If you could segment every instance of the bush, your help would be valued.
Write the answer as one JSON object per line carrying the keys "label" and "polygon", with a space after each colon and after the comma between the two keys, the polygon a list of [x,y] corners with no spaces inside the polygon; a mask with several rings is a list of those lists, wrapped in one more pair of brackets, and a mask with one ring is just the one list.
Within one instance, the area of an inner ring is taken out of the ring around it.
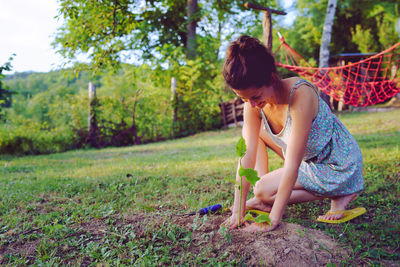
{"label": "bush", "polygon": [[40,124],[30,120],[24,120],[24,124],[4,124],[0,126],[0,154],[43,154],[60,152],[75,148],[76,137],[72,130],[67,128],[62,129],[60,128],[48,129],[47,123]]}
{"label": "bush", "polygon": [[[0,153],[13,154],[37,154],[59,152],[74,148],[78,148],[89,144],[98,147],[131,145],[169,139],[219,127],[221,123],[219,104],[222,94],[223,83],[219,74],[219,68],[208,61],[194,60],[182,65],[178,64],[172,68],[173,72],[160,69],[153,69],[145,65],[138,67],[125,64],[119,73],[108,73],[94,82],[97,87],[97,97],[93,111],[95,115],[97,127],[94,134],[89,137],[88,128],[88,111],[89,101],[86,87],[78,89],[76,85],[71,86],[60,81],[56,83],[45,82],[47,76],[38,76],[38,84],[46,84],[45,88],[31,88],[26,84],[18,89],[19,94],[13,98],[12,107],[6,110],[6,119],[4,124],[0,124]],[[171,77],[176,77],[178,81],[176,101],[171,101]],[[37,92],[30,96],[22,92]],[[177,122],[174,121],[175,109]]]}

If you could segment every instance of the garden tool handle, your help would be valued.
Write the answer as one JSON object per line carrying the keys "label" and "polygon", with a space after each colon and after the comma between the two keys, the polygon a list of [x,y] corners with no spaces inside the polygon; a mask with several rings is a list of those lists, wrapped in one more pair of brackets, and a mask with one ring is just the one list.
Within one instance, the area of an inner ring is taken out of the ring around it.
{"label": "garden tool handle", "polygon": [[216,204],[214,205],[213,205],[203,208],[199,210],[199,214],[202,215],[217,211],[218,210],[223,207],[222,206],[221,204]]}

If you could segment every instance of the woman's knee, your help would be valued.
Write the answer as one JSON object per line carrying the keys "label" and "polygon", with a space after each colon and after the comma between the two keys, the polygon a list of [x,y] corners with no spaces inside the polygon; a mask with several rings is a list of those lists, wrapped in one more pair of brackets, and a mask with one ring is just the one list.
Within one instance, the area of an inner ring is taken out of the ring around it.
{"label": "woman's knee", "polygon": [[271,191],[262,186],[262,182],[260,179],[255,185],[253,190],[254,194],[255,197],[263,201],[263,202],[272,203],[273,203],[275,196],[275,194]]}

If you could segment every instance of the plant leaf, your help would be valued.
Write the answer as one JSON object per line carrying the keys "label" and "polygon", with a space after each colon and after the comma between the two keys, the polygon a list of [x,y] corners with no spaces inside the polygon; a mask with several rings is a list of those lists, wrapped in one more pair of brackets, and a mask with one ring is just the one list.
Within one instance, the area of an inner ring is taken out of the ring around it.
{"label": "plant leaf", "polygon": [[260,178],[258,176],[257,171],[253,170],[255,169],[249,168],[245,169],[241,166],[240,165],[239,171],[239,175],[241,176],[245,176],[247,181],[254,186],[255,186],[255,184]]}
{"label": "plant leaf", "polygon": [[254,221],[255,220],[253,216],[249,213],[247,213],[243,219],[243,222],[248,221]]}
{"label": "plant leaf", "polygon": [[265,214],[261,214],[254,219],[256,223],[263,223],[265,222],[269,224],[270,226],[271,222],[270,224],[270,220],[269,216],[268,216]]}
{"label": "plant leaf", "polygon": [[243,157],[245,154],[247,149],[245,141],[243,137],[241,135],[241,137],[237,143],[236,148],[236,152],[239,157]]}

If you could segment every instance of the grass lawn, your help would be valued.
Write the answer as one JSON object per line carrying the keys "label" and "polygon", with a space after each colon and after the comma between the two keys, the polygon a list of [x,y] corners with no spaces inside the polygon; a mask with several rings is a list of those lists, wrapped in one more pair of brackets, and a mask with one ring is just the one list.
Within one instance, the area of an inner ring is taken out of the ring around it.
{"label": "grass lawn", "polygon": [[[0,157],[0,265],[19,265],[31,264],[40,265],[94,265],[101,263],[115,265],[150,264],[175,265],[183,262],[188,265],[205,264],[241,264],[240,254],[233,260],[225,260],[228,256],[210,257],[208,248],[200,248],[196,255],[184,249],[197,244],[191,243],[191,232],[163,219],[170,214],[192,211],[218,202],[227,206],[233,202],[233,181],[237,163],[235,145],[240,135],[240,128],[202,133],[180,139],[131,147],[81,150],[48,155],[16,157],[4,155]],[[400,257],[400,110],[379,113],[362,113],[344,114],[338,115],[359,143],[364,157],[365,190],[348,208],[364,206],[368,213],[348,223],[332,225],[317,222],[315,218],[329,209],[329,201],[326,200],[289,206],[282,220],[327,232],[338,242],[350,249],[351,255],[345,264],[358,265],[366,264],[379,265],[399,263]],[[159,219],[159,224],[146,225],[140,232],[132,224],[118,224],[129,214],[149,215]],[[283,166],[282,161],[271,152],[270,170]],[[102,235],[93,235],[99,221],[108,228]]]}

